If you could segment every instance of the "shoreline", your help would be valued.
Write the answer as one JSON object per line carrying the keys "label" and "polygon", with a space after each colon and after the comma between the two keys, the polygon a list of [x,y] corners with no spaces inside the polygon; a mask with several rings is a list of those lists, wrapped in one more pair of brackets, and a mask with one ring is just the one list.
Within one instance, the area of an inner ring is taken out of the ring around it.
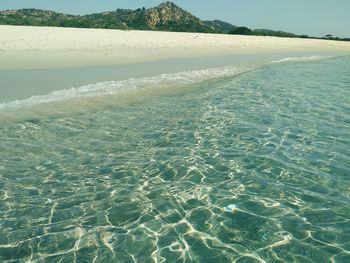
{"label": "shoreline", "polygon": [[165,75],[205,70],[218,70],[230,67],[240,68],[243,67],[259,68],[262,66],[271,64],[298,61],[302,62],[336,58],[333,53],[297,53],[285,53],[250,55],[238,54],[240,55],[229,55],[221,56],[176,58],[134,63],[102,65],[86,65],[74,67],[48,68],[8,69],[0,70],[0,84],[2,95],[0,98],[0,104],[28,98],[32,96],[44,95],[56,91],[63,90],[112,81],[124,81],[158,77]]}
{"label": "shoreline", "polygon": [[330,52],[345,54],[350,54],[350,42],[344,42],[327,40],[299,39],[262,36],[245,36],[221,34],[187,33],[155,31],[130,31],[99,29],[90,29],[49,27],[11,26],[0,26],[0,70],[15,69],[41,69],[107,65],[116,65],[151,62],[169,59],[241,55],[251,55],[285,53]]}

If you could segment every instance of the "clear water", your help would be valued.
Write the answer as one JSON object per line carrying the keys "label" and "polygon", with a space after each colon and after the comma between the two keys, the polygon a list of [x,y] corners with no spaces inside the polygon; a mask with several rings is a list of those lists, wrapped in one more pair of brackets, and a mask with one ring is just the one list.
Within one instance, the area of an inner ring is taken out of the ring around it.
{"label": "clear water", "polygon": [[288,60],[259,67],[191,72],[123,82],[111,82],[0,105],[0,262],[276,262],[350,262],[350,57],[318,61],[298,62]]}

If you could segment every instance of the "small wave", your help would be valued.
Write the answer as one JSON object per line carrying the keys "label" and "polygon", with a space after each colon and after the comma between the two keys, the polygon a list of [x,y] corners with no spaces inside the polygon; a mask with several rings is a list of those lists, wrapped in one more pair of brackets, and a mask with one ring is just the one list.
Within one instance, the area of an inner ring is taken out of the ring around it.
{"label": "small wave", "polygon": [[0,115],[1,119],[19,119],[31,117],[31,115],[55,115],[64,112],[74,112],[89,109],[101,109],[101,107],[126,103],[128,100],[132,102],[141,98],[156,96],[159,94],[174,92],[195,84],[210,80],[238,75],[256,69],[257,65],[240,65],[236,66],[230,66],[197,70],[186,71],[170,74],[163,74],[151,77],[135,78],[119,81],[114,81],[102,82],[69,89],[55,91],[46,95],[39,95],[30,97],[26,99],[13,101],[0,104]]}
{"label": "small wave", "polygon": [[233,76],[255,69],[250,66],[230,66],[228,67],[213,68],[207,69],[186,71],[172,74],[163,74],[151,77],[139,78],[132,78],[127,80],[102,82],[69,89],[55,91],[49,94],[33,96],[26,99],[13,101],[0,104],[0,110],[6,109],[28,107],[38,104],[57,102],[77,98],[84,98],[107,95],[112,95],[122,91],[134,91],[140,89],[145,89],[160,86],[182,86],[192,84],[211,79]]}
{"label": "small wave", "polygon": [[302,62],[313,61],[325,59],[330,58],[326,56],[307,56],[305,57],[288,57],[278,60],[270,62],[273,63],[278,63],[295,62]]}

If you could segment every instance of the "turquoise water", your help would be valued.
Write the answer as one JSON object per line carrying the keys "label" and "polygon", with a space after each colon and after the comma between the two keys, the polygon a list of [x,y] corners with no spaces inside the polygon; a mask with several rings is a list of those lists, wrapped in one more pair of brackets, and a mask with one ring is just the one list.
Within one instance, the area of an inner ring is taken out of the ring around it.
{"label": "turquoise water", "polygon": [[20,101],[0,104],[0,262],[275,262],[350,262],[350,57],[332,59],[305,61],[286,60],[257,67],[248,66],[195,71],[164,75],[152,78],[103,83]]}

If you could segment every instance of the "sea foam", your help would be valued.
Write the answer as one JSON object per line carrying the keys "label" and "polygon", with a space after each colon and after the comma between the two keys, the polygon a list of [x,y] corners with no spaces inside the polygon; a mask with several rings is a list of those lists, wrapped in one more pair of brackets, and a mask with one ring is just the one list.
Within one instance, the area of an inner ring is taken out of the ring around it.
{"label": "sea foam", "polygon": [[331,57],[326,56],[322,56],[316,55],[314,56],[296,57],[288,57],[273,61],[270,63],[278,63],[295,62],[304,62],[320,60],[329,58]]}
{"label": "sea foam", "polygon": [[129,105],[133,103],[138,103],[145,99],[152,99],[164,95],[177,94],[175,93],[186,91],[195,87],[200,87],[199,84],[205,82],[227,77],[231,77],[251,71],[258,67],[250,65],[237,65],[224,67],[196,70],[192,70],[169,74],[162,74],[151,77],[135,78],[125,79],[127,80],[101,82],[72,88],[55,91],[45,95],[37,95],[21,100],[12,101],[0,104],[0,122],[20,122],[30,120],[46,119],[49,117],[55,117],[103,110],[111,107]]}
{"label": "sea foam", "polygon": [[151,77],[139,78],[131,78],[126,80],[101,82],[82,86],[77,88],[73,87],[68,89],[60,90],[55,91],[46,95],[40,95],[34,96],[21,100],[17,100],[0,104],[0,110],[13,109],[17,108],[30,107],[39,104],[55,103],[76,98],[87,98],[108,95],[115,95],[119,92],[134,92],[138,90],[142,90],[154,88],[160,86],[166,88],[166,87],[183,86],[193,84],[212,79],[233,76],[247,72],[255,68],[251,66],[225,66],[227,67],[214,68],[186,71],[170,74],[163,74]]}
{"label": "sea foam", "polygon": [[100,110],[106,107],[110,106],[138,101],[144,98],[154,97],[164,94],[174,94],[177,92],[207,81],[228,77],[232,77],[241,74],[258,69],[265,65],[272,63],[289,63],[318,60],[330,58],[325,56],[309,56],[307,57],[288,57],[278,60],[266,63],[237,64],[229,66],[195,70],[184,71],[176,73],[172,73],[162,74],[150,77],[134,78],[123,80],[102,82],[55,91],[45,95],[37,95],[24,99],[0,103],[0,120],[11,120],[9,121],[37,118],[41,116],[53,116],[78,112],[83,112],[91,110]]}

